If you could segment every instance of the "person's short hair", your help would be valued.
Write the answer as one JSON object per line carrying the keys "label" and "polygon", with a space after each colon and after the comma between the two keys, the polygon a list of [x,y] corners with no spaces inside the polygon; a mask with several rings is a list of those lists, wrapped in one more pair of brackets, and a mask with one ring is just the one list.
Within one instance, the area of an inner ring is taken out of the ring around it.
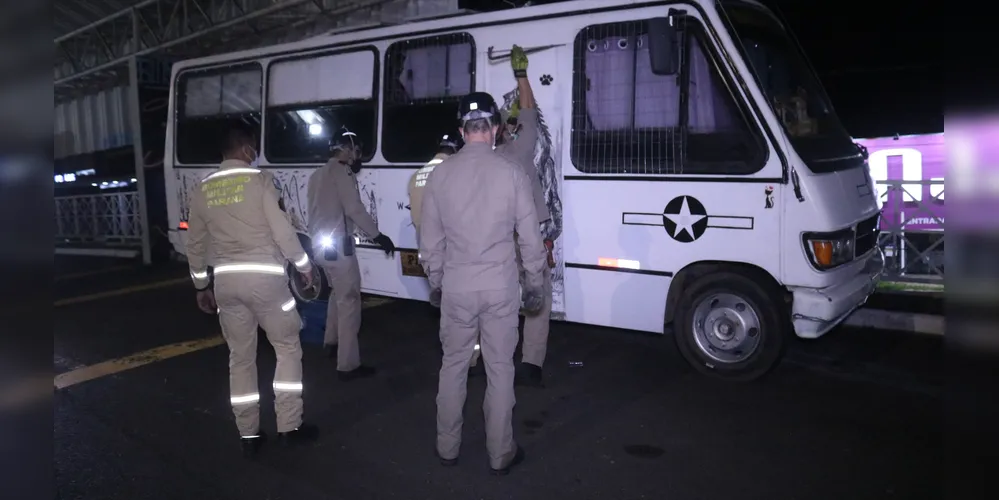
{"label": "person's short hair", "polygon": [[488,118],[480,118],[466,121],[462,124],[462,128],[465,134],[484,133],[491,131],[494,125],[492,120]]}
{"label": "person's short hair", "polygon": [[227,156],[241,151],[244,147],[249,146],[255,150],[257,149],[257,142],[255,136],[247,130],[240,128],[233,128],[227,133],[223,151]]}

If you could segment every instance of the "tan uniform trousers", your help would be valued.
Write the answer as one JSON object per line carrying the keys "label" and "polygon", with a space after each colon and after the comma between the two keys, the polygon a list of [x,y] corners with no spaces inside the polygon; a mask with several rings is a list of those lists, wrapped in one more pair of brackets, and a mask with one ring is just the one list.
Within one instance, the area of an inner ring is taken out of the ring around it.
{"label": "tan uniform trousers", "polygon": [[229,348],[230,396],[237,426],[241,436],[254,436],[259,434],[259,392],[257,366],[257,340],[258,326],[262,327],[276,354],[276,368],[272,385],[275,395],[275,406],[278,433],[291,431],[301,426],[303,414],[302,351],[299,334],[302,324],[289,288],[287,277],[267,274],[245,273],[226,273],[215,276],[215,294],[223,336]]}
{"label": "tan uniform trousers", "polygon": [[[540,311],[530,314],[525,314],[522,350],[522,361],[542,368],[546,356],[548,339],[549,335],[552,304],[552,295],[551,270],[547,267],[543,273],[544,285],[544,302]],[[471,366],[476,366],[481,355],[481,350],[475,350],[472,356]],[[518,266],[520,266],[520,258],[518,246],[517,255]],[[523,284],[523,270],[521,266],[521,281]]]}
{"label": "tan uniform trousers", "polygon": [[362,316],[362,301],[360,293],[361,279],[356,255],[346,256],[340,254],[335,262],[323,260],[320,250],[315,262],[323,268],[332,289],[328,305],[324,341],[324,345],[337,345],[337,371],[352,371],[361,365],[358,340]]}
{"label": "tan uniform trousers", "polygon": [[512,420],[515,403],[513,358],[518,339],[518,314],[520,302],[516,287],[512,290],[485,291],[465,293],[442,293],[440,336],[443,352],[437,399],[437,452],[443,459],[457,458],[460,450],[464,405],[467,393],[467,373],[476,338],[480,337],[487,379],[483,408],[485,416],[486,442],[490,466],[495,469],[505,468],[514,457],[517,447],[513,434]]}

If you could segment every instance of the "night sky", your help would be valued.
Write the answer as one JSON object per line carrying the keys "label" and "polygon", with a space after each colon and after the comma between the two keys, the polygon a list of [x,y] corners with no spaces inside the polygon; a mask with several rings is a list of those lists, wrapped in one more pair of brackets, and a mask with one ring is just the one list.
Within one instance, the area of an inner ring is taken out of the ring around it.
{"label": "night sky", "polygon": [[[856,138],[943,132],[943,25],[941,12],[924,1],[874,0],[757,0],[781,11],[806,52],[831,98],[833,105],[850,134]],[[509,8],[510,4],[523,5],[525,0],[459,0],[459,6],[476,10],[491,10]],[[561,0],[533,0],[533,4],[555,3]]]}
{"label": "night sky", "polygon": [[856,138],[943,132],[943,36],[939,16],[921,2],[890,0],[871,0],[864,2],[853,0],[762,0],[766,4],[780,9],[814,66],[847,130]]}

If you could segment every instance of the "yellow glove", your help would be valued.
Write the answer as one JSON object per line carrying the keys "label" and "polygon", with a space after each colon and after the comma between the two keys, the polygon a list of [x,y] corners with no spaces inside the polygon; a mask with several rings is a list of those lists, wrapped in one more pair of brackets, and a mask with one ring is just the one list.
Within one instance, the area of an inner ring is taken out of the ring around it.
{"label": "yellow glove", "polygon": [[512,118],[517,118],[519,115],[520,110],[519,103],[519,99],[515,99],[512,104],[510,110],[509,117]]}
{"label": "yellow glove", "polygon": [[526,71],[528,67],[528,58],[523,48],[517,45],[513,45],[511,52],[511,64],[515,78],[524,78],[527,76]]}

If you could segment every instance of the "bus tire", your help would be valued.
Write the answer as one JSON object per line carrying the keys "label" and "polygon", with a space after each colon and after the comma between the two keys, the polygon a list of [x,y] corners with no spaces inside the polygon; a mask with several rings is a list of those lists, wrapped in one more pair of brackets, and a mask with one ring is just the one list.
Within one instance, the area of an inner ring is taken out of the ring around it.
{"label": "bus tire", "polygon": [[790,330],[785,307],[779,291],[737,272],[720,272],[702,276],[683,289],[673,321],[673,330],[677,347],[687,362],[701,373],[729,381],[747,382],[760,378],[777,365],[782,357]]}

